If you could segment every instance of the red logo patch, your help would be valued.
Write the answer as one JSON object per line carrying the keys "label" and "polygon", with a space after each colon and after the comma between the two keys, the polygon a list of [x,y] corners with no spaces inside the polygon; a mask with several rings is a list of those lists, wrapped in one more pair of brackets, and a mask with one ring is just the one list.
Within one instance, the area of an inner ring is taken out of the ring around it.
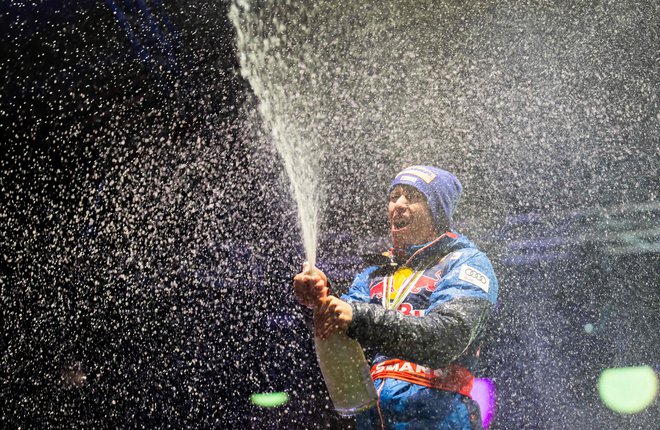
{"label": "red logo patch", "polygon": [[424,310],[415,310],[410,303],[404,303],[399,306],[397,310],[405,315],[414,316],[424,316]]}
{"label": "red logo patch", "polygon": [[382,300],[383,294],[384,281],[382,280],[370,288],[370,297],[373,298],[375,297]]}
{"label": "red logo patch", "polygon": [[[412,294],[418,294],[425,290],[429,292],[434,292],[437,280],[433,278],[426,276],[422,275],[411,289],[410,292]],[[383,296],[384,284],[384,280],[381,280],[370,288],[370,298],[377,298],[381,299]]]}
{"label": "red logo patch", "polygon": [[433,292],[435,289],[436,279],[432,278],[422,275],[418,280],[411,290],[411,294],[419,294],[423,290],[430,291],[428,292]]}

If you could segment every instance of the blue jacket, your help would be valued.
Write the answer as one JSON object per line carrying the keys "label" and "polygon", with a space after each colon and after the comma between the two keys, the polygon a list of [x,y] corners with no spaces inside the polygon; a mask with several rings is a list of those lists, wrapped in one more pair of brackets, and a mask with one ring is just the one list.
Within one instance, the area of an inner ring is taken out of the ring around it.
{"label": "blue jacket", "polygon": [[[498,285],[492,266],[486,255],[465,237],[455,232],[449,232],[429,244],[409,248],[401,255],[382,258],[356,276],[349,292],[341,297],[352,304],[353,318],[347,334],[358,340],[368,353],[372,351],[372,372],[379,397],[379,407],[359,415],[357,420],[359,428],[420,429],[466,429],[481,428],[478,407],[468,396],[472,381],[471,371],[475,368],[480,336],[497,297]],[[399,267],[407,267],[416,271],[400,289],[399,302],[392,304],[382,298],[393,286],[388,280]]]}

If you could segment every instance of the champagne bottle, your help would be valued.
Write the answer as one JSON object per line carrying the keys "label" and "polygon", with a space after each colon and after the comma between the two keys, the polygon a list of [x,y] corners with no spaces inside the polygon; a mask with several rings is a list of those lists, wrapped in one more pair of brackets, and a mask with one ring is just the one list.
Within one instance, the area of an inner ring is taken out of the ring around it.
{"label": "champagne bottle", "polygon": [[[335,332],[325,340],[315,336],[315,348],[320,368],[330,396],[335,408],[340,415],[347,416],[354,415],[375,405],[377,400],[377,395],[362,348],[358,342],[341,332]],[[303,270],[307,273],[312,274],[315,268],[307,262],[303,266]]]}
{"label": "champagne bottle", "polygon": [[315,346],[318,362],[331,399],[335,408],[340,415],[347,416],[352,416],[375,405],[377,400],[377,395],[363,351],[359,343],[344,333],[335,332],[325,340],[315,336]]}

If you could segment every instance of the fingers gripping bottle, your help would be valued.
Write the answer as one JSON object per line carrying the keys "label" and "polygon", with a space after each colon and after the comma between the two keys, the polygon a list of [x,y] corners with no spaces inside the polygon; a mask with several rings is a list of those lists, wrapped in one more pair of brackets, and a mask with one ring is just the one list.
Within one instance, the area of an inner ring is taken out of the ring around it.
{"label": "fingers gripping bottle", "polygon": [[[351,416],[370,408],[376,404],[377,394],[371,377],[370,370],[361,347],[359,343],[342,332],[336,332],[324,340],[315,336],[315,348],[320,368],[331,399],[336,410],[340,415]],[[316,269],[310,268],[309,273]]]}

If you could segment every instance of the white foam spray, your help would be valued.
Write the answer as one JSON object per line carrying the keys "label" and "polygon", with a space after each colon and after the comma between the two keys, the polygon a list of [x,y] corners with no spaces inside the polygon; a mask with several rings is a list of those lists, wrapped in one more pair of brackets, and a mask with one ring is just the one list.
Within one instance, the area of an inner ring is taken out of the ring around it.
{"label": "white foam spray", "polygon": [[237,31],[237,45],[242,76],[248,80],[259,102],[259,111],[270,132],[274,145],[284,161],[285,170],[290,180],[300,219],[306,256],[309,266],[314,267],[316,258],[318,219],[321,191],[319,187],[320,161],[323,157],[322,137],[315,126],[314,112],[318,112],[314,105],[317,101],[315,92],[310,87],[294,92],[282,83],[291,82],[294,78],[299,82],[303,81],[314,87],[313,76],[307,74],[304,62],[293,61],[284,54],[287,42],[286,25],[278,20],[277,15],[265,16],[252,10],[249,4],[243,1],[237,1],[230,7],[230,17]]}

